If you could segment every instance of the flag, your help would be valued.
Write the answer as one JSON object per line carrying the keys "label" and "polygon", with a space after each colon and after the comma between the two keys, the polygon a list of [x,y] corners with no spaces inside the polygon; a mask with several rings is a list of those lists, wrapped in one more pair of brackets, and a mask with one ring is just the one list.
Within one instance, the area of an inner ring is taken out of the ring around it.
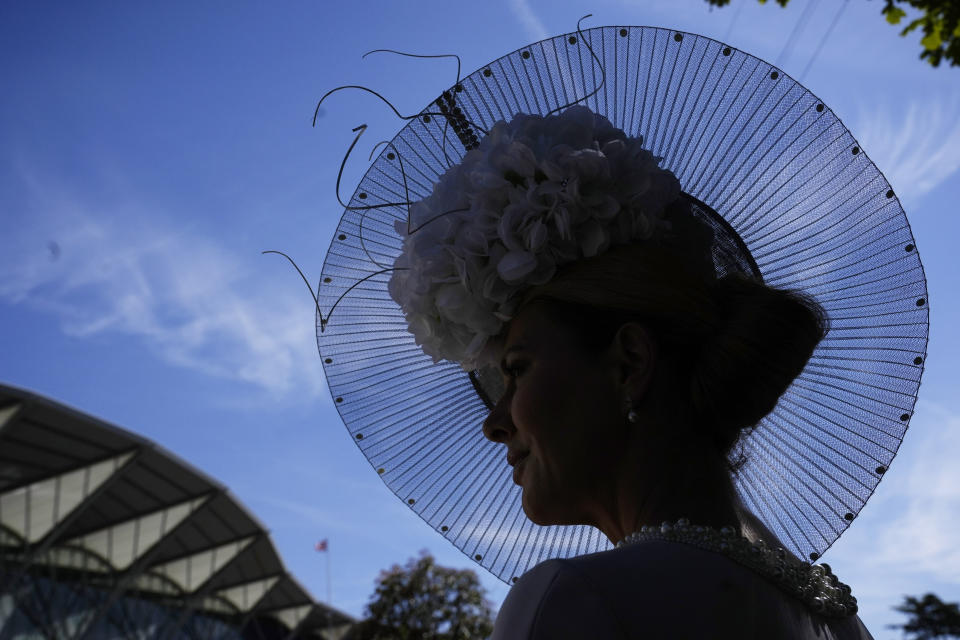
{"label": "flag", "polygon": [[328,543],[327,539],[323,539],[325,540],[320,541],[315,544],[315,550],[319,552],[327,552]]}

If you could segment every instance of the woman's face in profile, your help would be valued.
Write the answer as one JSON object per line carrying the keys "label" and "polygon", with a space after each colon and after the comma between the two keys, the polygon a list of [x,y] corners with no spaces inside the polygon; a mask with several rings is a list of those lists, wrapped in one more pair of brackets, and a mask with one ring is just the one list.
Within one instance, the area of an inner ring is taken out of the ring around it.
{"label": "woman's face in profile", "polygon": [[622,449],[625,405],[618,366],[608,351],[589,352],[581,346],[571,329],[556,321],[550,304],[534,301],[522,308],[509,325],[502,351],[501,367],[506,386],[504,394],[483,425],[486,438],[505,444],[510,452],[529,453],[518,469],[517,481],[523,488],[523,508],[528,517],[538,525],[567,524],[592,524],[594,510],[615,472],[618,450]]}

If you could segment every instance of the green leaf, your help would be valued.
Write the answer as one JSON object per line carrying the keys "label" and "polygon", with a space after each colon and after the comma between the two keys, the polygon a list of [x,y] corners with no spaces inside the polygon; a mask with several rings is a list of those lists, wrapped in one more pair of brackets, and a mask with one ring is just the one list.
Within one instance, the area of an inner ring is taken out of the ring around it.
{"label": "green leaf", "polygon": [[931,51],[939,49],[942,43],[940,29],[936,28],[931,33],[927,35],[921,40],[921,44],[929,51]]}
{"label": "green leaf", "polygon": [[906,16],[906,12],[898,7],[893,7],[888,11],[884,10],[884,13],[886,13],[886,19],[888,23],[894,25],[899,23],[901,19]]}

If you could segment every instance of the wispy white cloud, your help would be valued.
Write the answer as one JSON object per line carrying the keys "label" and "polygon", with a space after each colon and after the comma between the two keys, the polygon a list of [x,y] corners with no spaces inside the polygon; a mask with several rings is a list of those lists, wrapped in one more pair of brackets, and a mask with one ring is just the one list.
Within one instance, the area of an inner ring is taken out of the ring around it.
{"label": "wispy white cloud", "polygon": [[[351,543],[376,544],[383,548],[392,548],[398,555],[411,549],[411,540],[420,540],[431,531],[425,523],[411,513],[409,508],[381,487],[376,494],[368,490],[351,492],[343,495],[359,496],[363,498],[364,509],[358,509],[339,500],[329,501],[322,506],[318,506],[319,502],[298,496],[284,497],[262,494],[253,496],[249,501],[258,512],[269,513],[271,523],[276,527],[292,526],[299,530],[305,528],[312,529],[333,537],[339,534],[350,536]],[[390,539],[383,538],[384,522],[389,522]]]}
{"label": "wispy white cloud", "polygon": [[920,595],[931,590],[949,601],[956,601],[960,595],[956,578],[960,573],[960,552],[957,548],[957,531],[960,526],[960,433],[960,415],[958,411],[920,399],[909,430],[897,456],[874,495],[851,527],[827,553],[824,558],[836,569],[841,580],[850,584],[859,601],[861,617],[876,637],[894,637],[882,634],[886,624],[903,622],[903,616],[890,608],[902,602],[903,595]]}
{"label": "wispy white cloud", "polygon": [[9,226],[0,239],[0,299],[56,315],[65,333],[79,337],[113,333],[137,336],[163,361],[216,377],[249,383],[271,394],[317,394],[323,387],[315,350],[308,294],[278,293],[277,281],[259,273],[252,263],[259,255],[244,259],[215,240],[178,226],[162,212],[146,211],[138,205],[116,204],[106,207],[87,204],[48,185],[35,185],[28,210],[10,213]]}
{"label": "wispy white cloud", "polygon": [[957,531],[960,526],[960,466],[956,463],[960,453],[960,416],[939,405],[923,402],[920,409],[925,417],[921,433],[909,433],[908,437],[916,436],[919,442],[911,443],[910,464],[897,479],[897,483],[888,495],[894,500],[898,498],[905,499],[905,508],[888,518],[888,525],[878,534],[875,561],[878,565],[911,572],[928,574],[946,582],[955,581],[960,574],[960,549],[957,544]]}
{"label": "wispy white cloud", "polygon": [[338,533],[367,537],[374,541],[376,537],[376,529],[371,530],[367,523],[356,522],[356,518],[345,518],[342,512],[338,510],[327,509],[314,503],[310,503],[268,495],[259,495],[253,499],[263,507],[270,507],[292,514],[296,519],[300,527],[326,532],[330,535]]}
{"label": "wispy white cloud", "polygon": [[947,96],[933,96],[922,99],[914,98],[899,113],[878,105],[861,105],[852,130],[860,143],[891,183],[902,201],[912,204],[956,173],[960,167],[960,120],[955,116],[960,110],[960,93]]}
{"label": "wispy white cloud", "polygon": [[511,10],[533,40],[540,40],[548,38],[550,35],[543,23],[533,10],[530,0],[509,0],[509,6]]}

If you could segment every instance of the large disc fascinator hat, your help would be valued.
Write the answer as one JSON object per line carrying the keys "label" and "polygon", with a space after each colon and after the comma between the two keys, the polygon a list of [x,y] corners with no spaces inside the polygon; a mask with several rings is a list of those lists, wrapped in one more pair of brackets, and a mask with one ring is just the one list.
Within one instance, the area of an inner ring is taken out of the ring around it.
{"label": "large disc fascinator hat", "polygon": [[[712,278],[736,273],[777,288],[803,291],[822,305],[830,319],[830,331],[773,410],[738,443],[746,461],[733,479],[743,504],[798,557],[816,560],[856,518],[895,456],[913,412],[925,359],[929,317],[924,273],[905,213],[893,188],[835,114],[816,96],[771,64],[708,37],[661,28],[608,26],[586,29],[536,42],[490,62],[445,89],[383,145],[349,200],[326,256],[318,292],[318,344],[330,391],[349,433],[386,485],[420,517],[465,554],[508,584],[545,559],[576,556],[611,549],[611,542],[593,526],[537,526],[526,517],[501,446],[485,438],[481,425],[501,392],[500,374],[489,363],[491,346],[529,287],[549,281],[561,266],[622,244],[699,234]],[[668,215],[680,203],[687,218]]]}

